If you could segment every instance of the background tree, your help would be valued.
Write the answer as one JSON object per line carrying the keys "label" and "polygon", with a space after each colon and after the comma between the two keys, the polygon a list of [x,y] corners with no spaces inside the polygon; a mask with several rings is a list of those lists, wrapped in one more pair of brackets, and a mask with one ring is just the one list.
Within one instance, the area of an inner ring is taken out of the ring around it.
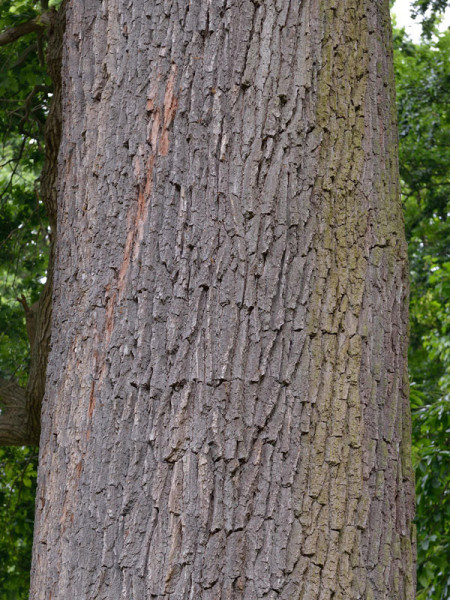
{"label": "background tree", "polygon": [[[24,254],[31,252],[42,261],[48,256],[46,280],[38,300],[30,305],[23,293],[17,300],[21,303],[25,313],[26,327],[30,350],[29,373],[26,386],[21,386],[15,378],[0,378],[0,394],[2,401],[2,410],[0,414],[0,441],[9,445],[37,444],[39,440],[41,404],[45,386],[45,376],[50,336],[50,327],[53,253],[56,218],[56,194],[57,160],[61,127],[61,56],[62,30],[59,22],[60,14],[53,8],[26,22],[5,29],[0,35],[0,48],[31,34],[37,35],[37,54],[42,55],[42,39],[46,38],[46,72],[52,79],[53,85],[52,92],[53,96],[44,125],[39,117],[44,118],[46,105],[36,98],[39,93],[50,93],[50,87],[39,83],[27,94],[23,108],[8,113],[12,119],[18,121],[18,130],[9,135],[6,128],[4,166],[18,165],[6,170],[7,181],[4,188],[6,213],[15,214],[20,203],[14,202],[17,192],[9,193],[18,168],[23,169],[20,160],[27,146],[39,146],[39,137],[43,136],[45,140],[40,181],[35,193],[35,219],[39,219],[43,239],[39,244],[33,239],[24,244],[25,248]],[[29,69],[27,58],[32,64],[33,43],[15,60],[11,61],[11,52],[6,52],[6,65],[12,72],[12,84],[17,79],[27,80]],[[47,229],[39,217],[41,200],[44,205],[48,223]],[[24,6],[34,7],[35,3],[23,2]],[[17,231],[12,229],[9,235],[17,237]],[[40,247],[46,243],[48,247],[47,252]],[[43,64],[38,78],[43,76]],[[31,233],[36,237],[37,232],[32,228]],[[44,2],[42,8],[48,8],[48,3]],[[5,2],[6,7],[12,8],[9,2]],[[14,289],[15,276],[11,281]],[[19,147],[15,156],[15,146]],[[31,267],[25,263],[25,269]],[[3,101],[8,102],[7,96]]]}
{"label": "background tree", "polygon": [[[48,215],[44,208],[43,196],[48,192],[49,176],[43,170],[44,164],[45,124],[49,109],[52,87],[45,58],[48,38],[48,21],[44,25],[42,13],[50,8],[47,2],[13,2],[3,0],[0,4],[0,127],[1,134],[0,163],[0,365],[0,401],[5,402],[4,392],[13,384],[12,390],[32,389],[33,385],[27,386],[29,372],[39,368],[39,351],[30,352],[30,345],[24,308],[36,307],[43,291],[50,247],[50,233]],[[37,461],[37,449],[32,447],[0,447],[0,600],[16,600],[28,597]],[[29,318],[28,329],[34,326]]]}

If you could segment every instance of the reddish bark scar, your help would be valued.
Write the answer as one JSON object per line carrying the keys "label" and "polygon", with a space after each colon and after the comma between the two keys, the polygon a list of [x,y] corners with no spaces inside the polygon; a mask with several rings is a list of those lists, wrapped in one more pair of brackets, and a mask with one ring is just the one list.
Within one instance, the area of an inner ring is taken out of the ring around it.
{"label": "reddish bark scar", "polygon": [[95,407],[95,399],[94,395],[95,387],[95,381],[93,381],[91,387],[90,397],[88,413],[88,418],[91,419],[92,417],[93,411]]}
{"label": "reddish bark scar", "polygon": [[155,114],[152,125],[150,136],[150,140],[153,151],[155,152],[157,147],[158,136],[160,125],[160,112],[158,108],[155,112]]}
{"label": "reddish bark scar", "polygon": [[135,234],[135,230],[133,226],[131,226],[128,232],[125,247],[122,263],[119,274],[118,281],[118,288],[119,296],[121,296],[123,292],[126,275],[128,271],[134,239]]}
{"label": "reddish bark scar", "polygon": [[[148,158],[146,168],[145,183],[139,186],[138,203],[135,218],[130,220],[122,262],[119,272],[117,283],[117,290],[110,298],[107,304],[106,315],[106,340],[109,341],[114,327],[114,315],[117,298],[121,298],[125,288],[125,282],[131,261],[137,257],[143,237],[144,227],[148,214],[149,201],[152,192],[153,172],[159,135],[159,155],[164,156],[168,155],[169,145],[168,129],[173,121],[178,105],[178,100],[174,95],[174,88],[177,71],[177,66],[173,64],[170,72],[165,91],[163,111],[163,123],[161,129],[161,111],[156,108],[149,136],[153,152]],[[147,110],[154,111],[154,99],[156,95],[156,89],[152,89],[147,104]],[[89,411],[91,417],[91,407]]]}
{"label": "reddish bark scar", "polygon": [[[134,222],[130,226],[126,241],[123,259],[118,278],[118,289],[119,299],[122,295],[124,290],[126,277],[129,267],[131,261],[131,257],[136,258],[143,235],[143,230],[144,224],[147,218],[149,201],[152,187],[153,169],[155,157],[152,153],[147,162],[145,185],[140,187],[138,197],[138,206]],[[108,308],[111,307],[111,326],[112,324],[112,312],[114,308],[115,301],[115,297],[113,297]]]}
{"label": "reddish bark scar", "polygon": [[178,105],[178,100],[174,95],[174,86],[177,70],[177,66],[173,63],[167,84],[164,100],[164,118],[159,149],[159,154],[162,156],[167,156],[169,147],[169,142],[168,129],[174,118]]}

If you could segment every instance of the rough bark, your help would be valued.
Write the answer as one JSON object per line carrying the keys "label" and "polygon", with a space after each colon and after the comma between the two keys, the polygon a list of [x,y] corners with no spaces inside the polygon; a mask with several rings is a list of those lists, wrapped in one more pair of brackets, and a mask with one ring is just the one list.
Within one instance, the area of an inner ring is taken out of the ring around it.
{"label": "rough bark", "polygon": [[56,221],[58,164],[57,160],[61,135],[61,65],[64,22],[64,3],[59,11],[50,11],[39,18],[39,23],[45,23],[47,40],[46,66],[53,83],[53,96],[45,128],[45,156],[43,170],[40,180],[40,196],[45,205],[51,229],[49,264],[47,271],[47,280],[39,300],[30,307],[23,296],[20,300],[24,308],[30,347],[30,367],[27,388],[23,389],[11,382],[6,382],[10,390],[13,385],[17,391],[16,402],[7,395],[6,386],[0,384],[0,445],[38,445],[40,436],[40,423],[42,400],[45,388],[47,363],[50,343],[51,314],[53,279],[54,248]]}
{"label": "rough bark", "polygon": [[413,496],[406,359],[407,337],[407,265],[399,192],[389,10],[388,0],[175,1],[113,0],[101,3],[80,0],[69,2],[63,61],[63,127],[51,353],[43,418],[31,599],[160,599],[411,600],[414,595],[412,534]]}

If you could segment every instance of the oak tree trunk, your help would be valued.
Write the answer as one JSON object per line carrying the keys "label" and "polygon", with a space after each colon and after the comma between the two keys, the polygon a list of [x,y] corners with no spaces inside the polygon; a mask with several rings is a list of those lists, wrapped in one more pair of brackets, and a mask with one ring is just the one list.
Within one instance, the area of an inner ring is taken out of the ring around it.
{"label": "oak tree trunk", "polygon": [[412,600],[414,596],[413,502],[407,372],[407,264],[399,190],[389,0],[163,0],[68,1],[63,60],[63,123],[51,348],[43,413],[31,599],[304,600]]}

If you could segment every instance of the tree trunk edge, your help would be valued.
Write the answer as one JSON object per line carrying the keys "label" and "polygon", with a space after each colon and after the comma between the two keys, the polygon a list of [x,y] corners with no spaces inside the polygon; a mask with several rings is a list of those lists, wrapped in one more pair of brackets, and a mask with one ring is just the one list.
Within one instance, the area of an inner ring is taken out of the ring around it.
{"label": "tree trunk edge", "polygon": [[34,339],[30,339],[31,349],[31,357],[30,370],[27,388],[27,403],[28,425],[34,445],[39,445],[41,426],[42,403],[45,391],[48,356],[50,349],[52,306],[53,281],[55,254],[57,207],[58,165],[58,159],[61,136],[62,121],[61,102],[61,72],[63,45],[63,38],[65,26],[65,13],[67,1],[64,0],[58,10],[53,10],[48,13],[47,33],[48,41],[46,56],[47,71],[52,80],[53,86],[53,95],[45,127],[44,139],[45,145],[45,158],[40,180],[40,195],[45,206],[50,225],[50,243],[49,262],[46,275],[46,283],[37,304],[35,314],[35,330]]}

